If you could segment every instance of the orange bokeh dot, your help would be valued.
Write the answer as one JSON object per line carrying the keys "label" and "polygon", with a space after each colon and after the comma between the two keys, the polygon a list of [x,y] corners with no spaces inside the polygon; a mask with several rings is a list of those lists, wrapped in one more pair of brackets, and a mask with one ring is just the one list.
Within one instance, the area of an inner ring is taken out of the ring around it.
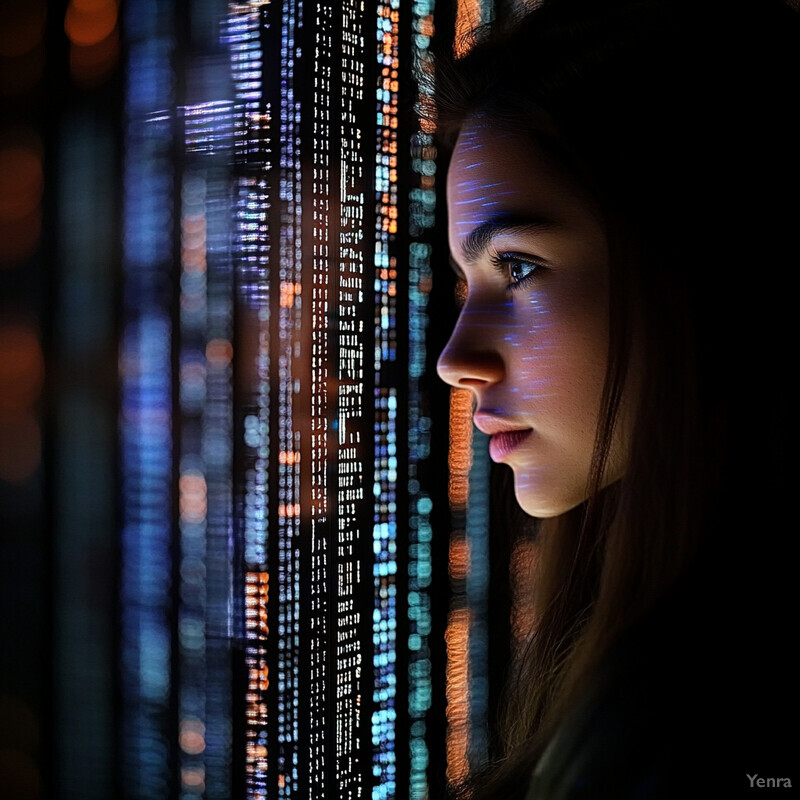
{"label": "orange bokeh dot", "polygon": [[65,31],[71,42],[76,45],[83,46],[95,45],[108,37],[115,29],[118,15],[117,4],[112,0],[98,0],[94,3],[90,0],[82,0],[78,3],[73,0],[70,4],[66,12],[64,25]]}
{"label": "orange bokeh dot", "polygon": [[30,407],[38,398],[42,387],[44,375],[44,362],[38,337],[32,328],[20,324],[0,327],[0,412],[7,410],[22,410]]}

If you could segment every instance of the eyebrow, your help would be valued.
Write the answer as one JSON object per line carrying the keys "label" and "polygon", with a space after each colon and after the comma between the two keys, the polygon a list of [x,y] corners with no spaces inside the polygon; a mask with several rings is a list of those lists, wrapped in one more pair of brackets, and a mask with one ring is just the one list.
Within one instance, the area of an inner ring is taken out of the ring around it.
{"label": "eyebrow", "polygon": [[473,263],[480,259],[486,252],[493,238],[501,234],[539,232],[552,229],[558,225],[553,219],[544,216],[536,217],[509,214],[495,217],[479,224],[468,233],[461,244],[461,253],[463,260],[467,263]]}

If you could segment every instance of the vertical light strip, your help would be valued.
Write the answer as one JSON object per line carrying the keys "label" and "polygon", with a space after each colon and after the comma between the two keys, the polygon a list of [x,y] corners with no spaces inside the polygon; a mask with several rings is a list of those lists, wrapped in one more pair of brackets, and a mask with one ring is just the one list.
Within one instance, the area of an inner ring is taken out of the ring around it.
{"label": "vertical light strip", "polygon": [[447,653],[446,676],[446,776],[449,783],[457,784],[467,776],[469,769],[470,714],[469,710],[470,688],[469,662],[471,611],[467,604],[466,583],[470,560],[469,545],[465,532],[469,494],[469,477],[472,460],[472,420],[473,398],[470,390],[452,389],[450,396],[450,445],[448,461],[449,471],[448,496],[453,526],[450,539],[449,571],[451,584],[451,599],[445,636]]}
{"label": "vertical light strip", "polygon": [[171,65],[174,47],[172,32],[172,4],[164,0],[132,0],[126,10],[127,62],[125,93],[125,151],[123,173],[123,318],[120,349],[120,419],[122,499],[121,566],[122,781],[126,797],[168,797],[170,768],[171,619],[172,543],[173,494],[172,489],[172,312],[173,197],[174,77]]}
{"label": "vertical light strip", "polygon": [[[90,558],[106,559],[115,549],[115,510],[116,484],[114,474],[116,423],[113,410],[113,383],[96,366],[114,359],[115,272],[112,268],[117,221],[114,205],[108,201],[117,194],[116,158],[111,125],[98,124],[98,118],[80,112],[62,119],[59,126],[58,183],[59,263],[61,287],[54,325],[58,364],[58,377],[54,451],[54,596],[56,616],[54,627],[54,728],[58,756],[51,780],[66,795],[79,792],[85,800],[104,800],[112,794],[114,777],[114,650],[115,628],[113,615],[115,584],[111,579],[99,582],[97,572],[84,569]],[[5,384],[24,395],[38,376],[32,334],[29,345],[20,352],[31,354],[27,371],[19,370],[20,361],[0,355],[0,372],[17,367],[16,379]],[[32,575],[26,571],[22,580],[33,589]],[[105,563],[108,578],[113,565]],[[11,532],[0,523],[4,536]]]}
{"label": "vertical light strip", "polygon": [[311,594],[310,615],[310,672],[308,679],[310,694],[307,708],[309,737],[307,749],[309,786],[307,796],[311,800],[324,800],[327,796],[328,709],[330,696],[335,693],[335,687],[329,687],[329,606],[328,599],[332,520],[329,505],[328,465],[329,409],[328,384],[332,377],[329,344],[329,319],[331,312],[331,292],[332,256],[330,214],[331,194],[331,138],[333,130],[331,107],[333,101],[332,78],[334,23],[332,4],[317,1],[315,12],[315,29],[316,35],[313,89],[312,156],[312,260],[313,280],[311,290],[311,449],[311,471],[310,546],[311,572],[307,586]]}
{"label": "vertical light strip", "polygon": [[236,576],[243,597],[237,598],[243,607],[243,628],[234,632],[244,640],[245,681],[244,719],[233,719],[233,727],[244,726],[245,791],[247,800],[267,800],[269,732],[276,711],[267,707],[267,695],[270,679],[267,657],[271,634],[269,629],[270,579],[268,554],[270,506],[269,462],[272,457],[270,419],[270,235],[268,217],[272,200],[266,177],[272,166],[268,146],[273,112],[263,97],[263,53],[261,43],[261,1],[247,3],[230,3],[223,39],[230,53],[235,106],[234,111],[235,228],[233,252],[236,277],[240,351],[236,356],[237,376],[240,392],[238,415],[242,422],[238,444],[241,455],[237,462],[237,526],[240,550]]}
{"label": "vertical light strip", "polygon": [[206,663],[207,549],[208,498],[207,471],[202,452],[203,416],[208,389],[207,342],[206,330],[207,308],[207,251],[206,176],[204,170],[196,169],[183,174],[181,191],[181,242],[179,395],[181,419],[179,448],[179,480],[180,584],[178,614],[178,654],[181,679],[178,691],[180,780],[182,798],[202,797],[205,789],[206,699],[204,688]]}
{"label": "vertical light strip", "polygon": [[397,258],[394,245],[398,223],[398,125],[400,0],[380,0],[377,6],[376,24],[377,55],[376,117],[377,121],[374,182],[376,213],[374,255],[374,372],[375,390],[373,500],[373,599],[372,622],[373,656],[373,695],[371,730],[372,742],[373,800],[386,800],[396,793],[397,584],[397,496],[398,376],[395,369],[397,340]]}
{"label": "vertical light strip", "polygon": [[361,135],[363,101],[365,85],[363,66],[364,30],[363,3],[358,0],[344,0],[338,19],[342,40],[342,71],[346,78],[342,83],[340,180],[339,185],[338,299],[339,303],[337,385],[338,481],[336,587],[336,699],[335,718],[337,791],[340,798],[358,798],[363,792],[361,717],[362,670],[366,668],[364,661],[360,599],[363,558],[362,526],[365,497],[365,450],[361,440],[365,408],[364,374],[366,355],[364,322],[368,299],[365,277],[367,243],[364,235],[365,175],[366,167],[364,149],[368,140]]}
{"label": "vertical light strip", "polygon": [[469,503],[465,534],[469,556],[469,560],[464,589],[466,605],[470,611],[469,660],[469,724],[468,759],[471,770],[482,767],[488,759],[489,638],[488,604],[490,555],[489,550],[489,514],[490,460],[488,450],[488,437],[479,431],[472,430],[472,461],[469,478]]}
{"label": "vertical light strip", "polygon": [[454,51],[456,56],[460,57],[466,54],[471,43],[469,36],[472,31],[493,19],[494,4],[493,0],[457,0],[454,40]]}
{"label": "vertical light strip", "polygon": [[232,465],[233,434],[232,335],[233,282],[230,246],[231,199],[229,166],[232,148],[232,109],[230,101],[218,100],[185,107],[183,115],[185,131],[185,165],[181,196],[181,244],[179,386],[181,421],[178,449],[179,467],[178,664],[181,683],[177,686],[179,763],[182,798],[223,798],[229,790],[231,753],[230,710],[229,602],[231,590]]}
{"label": "vertical light strip", "polygon": [[[447,762],[446,773],[448,782],[457,784],[465,779],[472,768],[480,765],[487,757],[488,666],[488,621],[486,615],[488,583],[488,501],[489,463],[485,440],[481,436],[473,451],[472,398],[458,390],[451,392],[450,501],[452,518],[450,574],[452,595],[446,635],[447,649],[447,725],[446,742]],[[454,37],[454,51],[457,56],[465,55],[469,46],[469,32],[493,18],[493,2],[489,0],[458,0]],[[471,481],[476,488],[470,490]]]}
{"label": "vertical light strip", "polygon": [[534,567],[536,552],[536,548],[532,537],[522,535],[515,538],[510,560],[510,579],[512,600],[511,617],[512,651],[513,655],[518,656],[526,645],[533,627],[534,620],[530,598],[532,577],[535,573]]}
{"label": "vertical light strip", "polygon": [[300,535],[301,495],[300,474],[301,430],[294,409],[295,396],[301,391],[300,379],[305,365],[294,361],[303,355],[301,338],[302,244],[300,191],[302,176],[300,129],[301,101],[295,85],[295,67],[301,55],[297,38],[302,11],[300,0],[285,0],[281,12],[281,82],[279,120],[280,167],[278,188],[280,225],[278,248],[279,291],[277,340],[274,344],[276,356],[278,420],[277,440],[279,449],[277,598],[278,602],[277,719],[277,741],[278,797],[296,797],[298,788],[300,696]]}
{"label": "vertical light strip", "polygon": [[230,169],[232,124],[230,100],[204,106],[205,114],[212,119],[213,151],[203,156],[208,162],[206,182],[207,254],[207,290],[208,316],[206,338],[207,391],[203,422],[202,455],[206,467],[208,508],[207,522],[206,647],[205,680],[207,727],[205,741],[206,800],[227,800],[229,795],[232,739],[230,727],[231,709],[231,667],[230,652],[232,577],[233,484],[232,479],[234,438],[233,409],[233,285],[231,239],[232,198]]}
{"label": "vertical light strip", "polygon": [[[408,627],[409,800],[423,800],[429,796],[428,771],[430,757],[426,720],[432,699],[432,679],[429,640],[432,624],[430,587],[432,572],[431,546],[433,501],[420,480],[420,469],[430,456],[431,421],[421,383],[425,376],[427,352],[426,343],[428,320],[427,308],[432,282],[430,233],[435,223],[436,189],[436,151],[433,140],[435,129],[433,121],[420,114],[410,142],[412,185],[409,190],[408,319],[408,480],[409,510],[408,541]],[[411,68],[417,91],[417,104],[420,110],[430,107],[432,59],[429,47],[434,31],[434,0],[413,0],[411,19]]]}

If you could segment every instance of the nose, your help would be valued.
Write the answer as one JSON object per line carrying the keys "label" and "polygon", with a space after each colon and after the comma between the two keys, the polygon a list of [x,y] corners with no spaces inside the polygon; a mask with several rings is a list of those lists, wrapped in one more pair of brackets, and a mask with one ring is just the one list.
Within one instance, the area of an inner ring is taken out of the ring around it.
{"label": "nose", "polygon": [[477,390],[484,388],[503,380],[505,368],[502,357],[493,344],[495,331],[480,320],[472,317],[466,307],[462,311],[450,338],[438,359],[437,370],[440,377],[447,383],[458,388],[467,388]]}

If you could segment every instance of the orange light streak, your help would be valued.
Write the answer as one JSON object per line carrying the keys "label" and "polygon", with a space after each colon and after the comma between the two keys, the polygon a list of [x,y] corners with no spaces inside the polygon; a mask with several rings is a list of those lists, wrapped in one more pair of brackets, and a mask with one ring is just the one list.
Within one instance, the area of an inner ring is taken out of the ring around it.
{"label": "orange light streak", "polygon": [[466,580],[468,574],[470,562],[470,550],[468,540],[462,536],[453,535],[450,540],[449,557],[449,570],[450,578],[455,581],[462,580]]}
{"label": "orange light streak", "polygon": [[280,303],[281,307],[288,308],[292,307],[296,296],[302,294],[302,287],[301,283],[297,282],[282,281],[280,287]]}
{"label": "orange light streak", "polygon": [[463,56],[469,51],[469,36],[471,32],[481,24],[481,7],[480,0],[458,0],[455,26],[454,49],[455,54],[458,58]]}
{"label": "orange light streak", "polygon": [[472,419],[473,397],[469,390],[452,388],[450,395],[450,445],[448,463],[450,472],[448,490],[448,496],[451,509],[455,511],[466,511],[469,488],[469,474],[472,458]]}
{"label": "orange light streak", "polygon": [[469,740],[469,636],[471,624],[471,614],[468,608],[457,608],[450,611],[445,637],[447,657],[446,680],[446,716],[448,727],[446,742],[446,777],[449,783],[454,784],[461,782],[469,772],[468,750]]}
{"label": "orange light streak", "polygon": [[[470,729],[469,642],[471,626],[470,609],[457,605],[465,601],[456,594],[452,601],[455,605],[451,609],[445,634],[447,661],[446,671],[447,729],[445,745],[446,753],[446,776],[449,784],[459,783],[468,776]],[[449,474],[448,492],[451,511],[457,517],[466,513],[469,491],[469,474],[472,461],[472,425],[473,395],[467,389],[452,389],[450,395],[450,445],[448,458]],[[466,580],[469,569],[469,547],[462,530],[453,530],[450,540],[449,565],[450,578],[453,582]]]}
{"label": "orange light streak", "polygon": [[527,538],[520,538],[515,543],[511,555],[509,568],[512,595],[511,628],[514,648],[518,650],[523,647],[533,628],[535,620],[530,596],[534,571],[536,551],[534,540]]}

